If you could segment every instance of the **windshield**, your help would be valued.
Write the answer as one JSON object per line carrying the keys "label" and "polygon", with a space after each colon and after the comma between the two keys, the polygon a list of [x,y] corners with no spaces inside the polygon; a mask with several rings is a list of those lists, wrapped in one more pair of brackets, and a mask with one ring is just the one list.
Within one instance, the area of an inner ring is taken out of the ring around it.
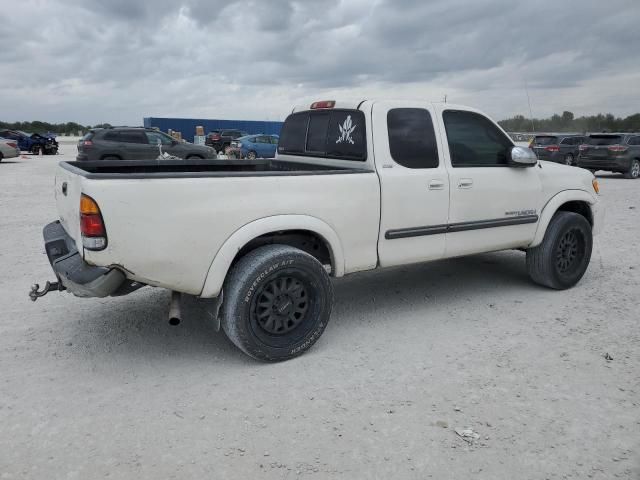
{"label": "windshield", "polygon": [[591,145],[613,145],[621,142],[622,137],[618,135],[590,135],[588,142]]}
{"label": "windshield", "polygon": [[534,139],[533,143],[536,145],[553,145],[558,143],[558,138],[555,136],[536,136]]}

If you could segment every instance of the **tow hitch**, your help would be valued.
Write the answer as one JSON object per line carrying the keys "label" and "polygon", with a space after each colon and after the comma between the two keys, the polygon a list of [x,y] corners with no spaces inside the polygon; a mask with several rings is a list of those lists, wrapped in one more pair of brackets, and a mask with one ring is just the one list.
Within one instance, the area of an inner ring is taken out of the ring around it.
{"label": "tow hitch", "polygon": [[37,284],[32,285],[29,294],[30,299],[35,302],[39,297],[43,297],[49,292],[54,290],[61,291],[65,290],[65,287],[59,282],[51,282],[47,281],[43,289],[39,290],[40,286]]}

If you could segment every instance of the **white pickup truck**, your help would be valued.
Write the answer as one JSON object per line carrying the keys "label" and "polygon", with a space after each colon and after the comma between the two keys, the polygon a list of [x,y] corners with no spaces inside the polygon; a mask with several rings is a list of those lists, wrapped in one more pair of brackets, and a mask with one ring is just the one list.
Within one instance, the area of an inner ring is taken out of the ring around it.
{"label": "white pickup truck", "polygon": [[283,125],[276,159],[245,160],[62,162],[56,174],[55,193],[60,219],[44,227],[45,248],[57,279],[40,292],[35,284],[30,295],[34,300],[51,289],[66,290],[84,298],[123,295],[148,284],[184,294],[212,300],[214,314],[231,340],[248,355],[261,360],[276,361],[294,357],[313,345],[327,326],[334,297],[330,278],[362,271],[506,249],[526,250],[526,267],[533,281],[554,289],[570,288],[581,279],[590,261],[593,236],[601,226],[603,213],[594,176],[586,170],[537,160],[531,149],[516,146],[501,128],[478,110],[446,103],[370,101],[343,103],[325,101],[294,109]]}

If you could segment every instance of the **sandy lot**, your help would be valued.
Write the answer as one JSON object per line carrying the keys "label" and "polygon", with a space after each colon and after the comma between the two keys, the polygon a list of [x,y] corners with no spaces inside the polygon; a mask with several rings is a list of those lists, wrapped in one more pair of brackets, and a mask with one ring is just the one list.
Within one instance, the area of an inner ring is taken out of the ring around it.
{"label": "sandy lot", "polygon": [[[335,282],[337,301],[331,323],[315,347],[302,357],[282,364],[259,364],[245,356],[194,312],[176,328],[167,324],[168,291],[148,288],[118,299],[78,299],[66,293],[53,293],[32,304],[26,294],[31,283],[53,279],[40,239],[42,226],[56,218],[52,187],[56,162],[74,156],[76,147],[66,143],[59,157],[36,157],[0,162],[0,479],[187,478],[454,479],[640,479],[640,183],[614,175],[599,176],[608,211],[606,230],[596,240],[591,266],[582,282],[571,291],[555,292],[531,284],[526,274],[522,252],[483,255],[348,277]],[[454,431],[470,427],[479,437],[469,443]]]}

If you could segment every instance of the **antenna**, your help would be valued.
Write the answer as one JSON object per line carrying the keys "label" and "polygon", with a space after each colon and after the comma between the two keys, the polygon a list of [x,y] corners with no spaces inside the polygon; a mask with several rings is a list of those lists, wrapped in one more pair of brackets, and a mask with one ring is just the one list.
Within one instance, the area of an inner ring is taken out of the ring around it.
{"label": "antenna", "polygon": [[529,108],[530,116],[532,127],[532,133],[535,132],[535,128],[531,106],[530,98],[526,78],[524,81],[526,95],[527,95],[528,106]]}
{"label": "antenna", "polygon": [[445,94],[444,97],[444,103],[447,103],[447,94]]}

